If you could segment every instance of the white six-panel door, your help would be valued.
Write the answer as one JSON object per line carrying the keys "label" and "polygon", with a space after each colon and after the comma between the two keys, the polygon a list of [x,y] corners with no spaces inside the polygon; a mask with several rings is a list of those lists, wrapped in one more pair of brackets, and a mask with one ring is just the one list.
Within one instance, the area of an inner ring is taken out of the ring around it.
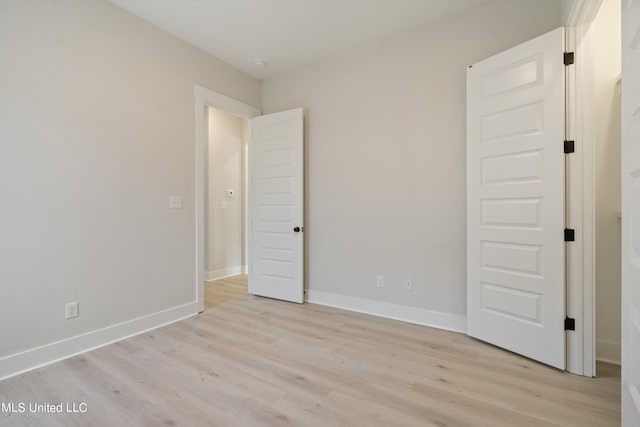
{"label": "white six-panel door", "polygon": [[624,0],[622,8],[622,191],[622,377],[622,425],[626,427],[640,426],[640,1]]}
{"label": "white six-panel door", "polygon": [[250,255],[249,292],[253,294],[300,303],[304,302],[303,263],[303,219],[304,197],[303,174],[303,109],[296,109],[253,118],[251,122],[252,132],[249,157],[251,174],[249,184],[250,210],[249,241]]}
{"label": "white six-panel door", "polygon": [[565,332],[564,173],[564,66],[563,61],[564,31],[560,28],[473,65],[467,73],[467,207],[468,335],[477,338],[561,369],[565,369]]}

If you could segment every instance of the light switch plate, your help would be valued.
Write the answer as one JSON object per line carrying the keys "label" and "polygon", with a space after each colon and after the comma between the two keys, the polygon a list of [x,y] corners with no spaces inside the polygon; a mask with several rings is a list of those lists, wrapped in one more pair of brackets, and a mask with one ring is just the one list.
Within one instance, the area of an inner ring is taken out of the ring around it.
{"label": "light switch plate", "polygon": [[170,208],[173,209],[181,209],[183,206],[183,200],[181,196],[171,196],[170,199]]}

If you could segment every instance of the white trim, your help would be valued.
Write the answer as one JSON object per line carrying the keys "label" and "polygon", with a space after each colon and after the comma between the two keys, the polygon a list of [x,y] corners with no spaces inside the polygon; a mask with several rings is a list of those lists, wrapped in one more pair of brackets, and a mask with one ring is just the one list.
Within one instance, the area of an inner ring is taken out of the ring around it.
{"label": "white trim", "polygon": [[571,0],[567,3],[565,0],[565,6],[566,10],[563,11],[565,16],[565,26],[578,26],[584,24],[590,24],[595,18],[603,0]]}
{"label": "white trim", "polygon": [[250,127],[251,123],[247,120],[246,132],[243,136],[242,149],[242,178],[243,196],[242,205],[243,225],[242,229],[243,249],[242,257],[244,265],[242,267],[242,274],[248,274],[249,250],[249,214],[248,210],[249,204],[249,183],[248,152],[250,136]]}
{"label": "white trim", "polygon": [[[209,106],[249,120],[261,114],[259,109],[226,96],[196,84],[194,86],[195,108],[195,160],[196,218],[195,232],[196,236],[196,281],[195,285],[198,307],[198,311],[204,311],[204,284],[206,280],[204,256],[205,226],[205,179],[205,149],[207,142],[207,134],[206,130],[207,120],[205,107]],[[249,266],[251,261],[247,259]],[[252,220],[249,213],[249,220]]]}
{"label": "white trim", "polygon": [[311,290],[307,290],[307,302],[346,310],[361,313],[417,324],[460,333],[466,333],[466,316],[434,311],[413,307],[354,297],[337,294]]}
{"label": "white trim", "polygon": [[198,99],[202,100],[207,105],[226,112],[230,114],[250,120],[254,117],[261,115],[261,110],[257,108],[234,99],[196,84],[194,87],[194,96]]}
{"label": "white trim", "polygon": [[576,140],[576,152],[568,157],[568,182],[567,227],[576,229],[576,241],[568,245],[567,254],[567,316],[576,318],[576,330],[567,333],[567,371],[588,377],[595,376],[595,241],[594,169],[593,100],[594,83],[593,69],[594,65],[593,46],[591,39],[591,25],[603,0],[573,0],[572,8],[567,17],[566,42],[567,51],[575,52],[575,64],[567,67],[567,122],[566,139]]}
{"label": "white trim", "polygon": [[597,356],[596,361],[601,362],[607,363],[609,364],[621,366],[621,362],[620,360],[616,360],[598,357]]}
{"label": "white trim", "polygon": [[621,343],[617,342],[613,342],[604,340],[596,340],[596,360],[619,365],[621,365]]}
{"label": "white trim", "polygon": [[205,276],[207,281],[217,280],[242,274],[246,274],[247,266],[245,265],[239,265],[237,266],[210,271],[207,271]]}
{"label": "white trim", "polygon": [[193,316],[198,313],[198,305],[195,301],[186,304],[96,330],[7,356],[0,358],[0,381],[18,375],[104,346]]}
{"label": "white trim", "polygon": [[252,122],[250,119],[249,124],[249,135],[246,150],[246,154],[247,158],[246,163],[247,167],[247,171],[245,175],[247,178],[247,202],[245,206],[246,214],[246,259],[245,261],[248,266],[248,294],[254,294],[253,277],[252,250],[251,250],[253,242],[252,236],[253,224],[253,214],[250,203],[253,198],[252,172],[253,168],[252,159],[250,155],[251,146],[250,145],[253,138],[253,129]]}

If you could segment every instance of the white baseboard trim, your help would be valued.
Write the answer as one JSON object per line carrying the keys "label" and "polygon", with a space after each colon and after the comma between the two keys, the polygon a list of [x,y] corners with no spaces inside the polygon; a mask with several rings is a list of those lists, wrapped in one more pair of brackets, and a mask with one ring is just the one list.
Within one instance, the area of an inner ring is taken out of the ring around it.
{"label": "white baseboard trim", "polygon": [[247,270],[246,264],[241,266],[237,266],[221,269],[206,272],[206,281],[216,280],[241,274],[246,274]]}
{"label": "white baseboard trim", "polygon": [[621,364],[621,344],[619,343],[603,340],[596,340],[596,360],[619,365]]}
{"label": "white baseboard trim", "polygon": [[[621,361],[617,360],[618,361],[599,357],[596,357],[596,361],[604,362],[610,364],[621,366]],[[597,377],[597,372],[596,375]]]}
{"label": "white baseboard trim", "polygon": [[198,306],[197,302],[192,302],[114,325],[65,339],[28,350],[0,358],[0,381],[27,372],[107,345],[192,316],[198,313]]}
{"label": "white baseboard trim", "polygon": [[466,316],[446,313],[366,299],[319,291],[311,290],[307,290],[307,302],[386,318],[462,333],[466,333]]}

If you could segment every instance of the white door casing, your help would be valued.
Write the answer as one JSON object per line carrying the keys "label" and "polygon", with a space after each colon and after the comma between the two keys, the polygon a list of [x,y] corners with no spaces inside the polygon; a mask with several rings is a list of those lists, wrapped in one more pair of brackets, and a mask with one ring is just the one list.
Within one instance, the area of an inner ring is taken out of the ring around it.
{"label": "white door casing", "polygon": [[196,199],[195,237],[196,241],[196,298],[199,313],[205,310],[204,298],[204,286],[206,278],[204,257],[205,235],[205,202],[206,198],[205,191],[206,174],[205,157],[207,142],[207,107],[212,107],[226,112],[235,116],[250,120],[262,113],[259,109],[226,96],[196,84],[194,88],[196,118],[195,123],[195,133],[196,173],[195,177]]}
{"label": "white door casing", "polygon": [[621,375],[622,389],[622,425],[626,427],[640,426],[640,1],[622,0],[622,7],[622,227],[622,371]]}
{"label": "white door casing", "polygon": [[473,65],[467,72],[467,305],[467,329],[469,335],[561,369],[565,368],[565,274],[564,209],[565,157],[563,148],[564,132],[564,30],[560,28]]}
{"label": "white door casing", "polygon": [[251,121],[252,132],[249,157],[250,178],[249,193],[251,214],[250,218],[249,245],[250,251],[249,290],[252,294],[300,303],[304,302],[304,275],[303,271],[304,249],[303,209],[304,205],[303,164],[303,109],[296,109],[257,117]]}

